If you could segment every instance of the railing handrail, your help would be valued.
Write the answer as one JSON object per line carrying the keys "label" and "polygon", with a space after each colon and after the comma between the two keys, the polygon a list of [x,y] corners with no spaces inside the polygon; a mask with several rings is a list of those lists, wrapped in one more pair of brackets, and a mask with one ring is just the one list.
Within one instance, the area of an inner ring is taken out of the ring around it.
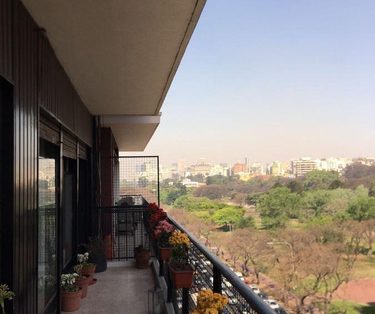
{"label": "railing handrail", "polygon": [[236,274],[215,255],[207,249],[207,247],[201,243],[198,239],[177,222],[169,215],[168,218],[177,228],[186,233],[190,240],[201,252],[222,274],[232,285],[238,292],[251,306],[255,310],[259,313],[270,314],[275,314],[275,312],[256,295]]}

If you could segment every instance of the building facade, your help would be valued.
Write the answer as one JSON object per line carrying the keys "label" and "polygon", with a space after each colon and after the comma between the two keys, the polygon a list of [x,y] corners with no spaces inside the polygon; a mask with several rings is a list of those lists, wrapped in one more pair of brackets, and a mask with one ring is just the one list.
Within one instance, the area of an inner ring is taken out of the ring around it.
{"label": "building facade", "polygon": [[[59,290],[60,275],[74,264],[78,245],[96,234],[96,208],[101,205],[108,206],[114,205],[116,166],[115,157],[122,151],[143,151],[160,121],[160,109],[183,54],[204,6],[204,1],[169,2],[144,6],[140,2],[130,1],[118,2],[112,6],[109,2],[97,2],[89,9],[80,1],[65,5],[64,1],[26,0],[0,0],[0,146],[1,150],[0,165],[1,171],[0,200],[0,282],[8,284],[15,293],[14,300],[6,304],[7,313],[60,313]],[[132,18],[136,12],[143,12],[138,20]]]}
{"label": "building facade", "polygon": [[291,163],[292,173],[296,176],[303,176],[307,173],[313,170],[317,169],[318,166],[316,161],[309,158],[302,158],[298,160],[293,160]]}

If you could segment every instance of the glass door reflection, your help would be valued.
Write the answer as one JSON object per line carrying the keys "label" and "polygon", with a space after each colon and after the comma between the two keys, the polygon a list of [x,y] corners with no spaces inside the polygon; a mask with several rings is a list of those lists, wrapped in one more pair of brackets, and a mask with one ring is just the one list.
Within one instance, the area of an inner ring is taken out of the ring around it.
{"label": "glass door reflection", "polygon": [[39,158],[39,195],[38,200],[39,204],[38,213],[38,296],[38,313],[44,313],[48,304],[54,300],[57,290],[57,237],[56,233],[57,219],[57,208],[58,204],[57,197],[57,186],[58,182],[57,171],[57,159],[44,157],[41,149],[41,156]]}

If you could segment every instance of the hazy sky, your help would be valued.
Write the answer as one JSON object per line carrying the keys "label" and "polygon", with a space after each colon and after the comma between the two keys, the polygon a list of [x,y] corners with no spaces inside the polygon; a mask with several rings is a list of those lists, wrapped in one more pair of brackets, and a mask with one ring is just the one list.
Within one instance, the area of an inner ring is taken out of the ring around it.
{"label": "hazy sky", "polygon": [[164,104],[162,108],[162,122],[146,149],[145,154],[159,154],[163,163],[185,159],[192,162],[201,157],[217,162],[234,162],[247,156],[249,160],[258,161],[285,160],[302,156],[322,157],[327,156],[375,156],[375,0],[208,0]]}

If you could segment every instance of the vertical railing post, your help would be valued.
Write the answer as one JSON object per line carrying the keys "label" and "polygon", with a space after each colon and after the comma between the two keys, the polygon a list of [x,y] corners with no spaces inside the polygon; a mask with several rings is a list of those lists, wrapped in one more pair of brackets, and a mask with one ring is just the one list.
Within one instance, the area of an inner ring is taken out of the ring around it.
{"label": "vertical railing post", "polygon": [[213,292],[220,293],[221,295],[222,289],[222,274],[218,268],[214,265],[213,268]]}
{"label": "vertical railing post", "polygon": [[167,302],[171,302],[173,298],[173,296],[174,288],[172,284],[172,281],[168,267],[165,272],[165,277],[167,284]]}
{"label": "vertical railing post", "polygon": [[189,289],[187,288],[183,288],[182,291],[182,314],[189,314]]}
{"label": "vertical railing post", "polygon": [[160,206],[160,171],[159,156],[156,156],[157,162],[157,195],[158,193],[157,198],[158,206]]}
{"label": "vertical railing post", "polygon": [[163,276],[164,274],[164,270],[163,272],[164,268],[164,262],[160,257],[160,256],[158,257],[159,263],[159,276]]}

